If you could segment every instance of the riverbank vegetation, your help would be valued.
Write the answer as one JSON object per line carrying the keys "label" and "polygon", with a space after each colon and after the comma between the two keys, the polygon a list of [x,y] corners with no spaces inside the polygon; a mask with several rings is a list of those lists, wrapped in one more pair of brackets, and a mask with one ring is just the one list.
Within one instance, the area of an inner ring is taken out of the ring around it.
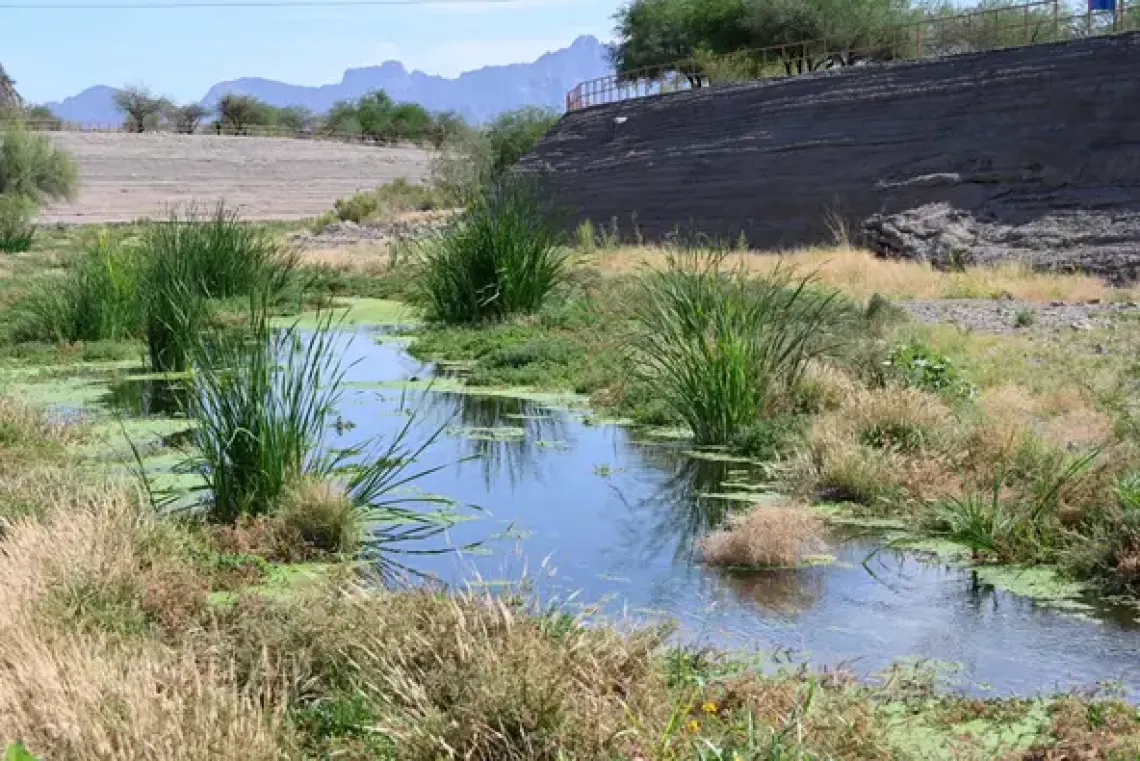
{"label": "riverbank vegetation", "polygon": [[[886,519],[964,548],[978,563],[1048,564],[1117,592],[1140,592],[1140,427],[1136,426],[1135,345],[1133,294],[1081,276],[1042,275],[1010,267],[941,273],[917,264],[881,261],[845,247],[772,257],[693,240],[659,248],[622,248],[594,231],[568,246],[522,196],[487,194],[437,233],[361,268],[318,265],[286,243],[289,227],[246,224],[226,213],[92,230],[45,230],[26,252],[0,257],[0,379],[80,372],[94,360],[183,378],[191,390],[178,408],[188,430],[175,468],[195,475],[198,489],[176,508],[152,482],[90,459],[105,444],[98,422],[62,419],[0,389],[0,604],[3,608],[0,738],[43,758],[679,759],[1128,758],[1140,751],[1140,716],[1128,703],[1099,695],[977,699],[942,691],[927,671],[901,666],[859,681],[843,671],[761,668],[747,657],[675,647],[666,631],[567,615],[512,588],[494,596],[399,584],[401,550],[440,548],[456,510],[448,500],[412,492],[422,451],[402,437],[331,451],[325,440],[345,374],[333,311],[342,296],[383,294],[420,307],[411,352],[452,363],[468,384],[575,392],[647,436],[687,437],[702,456],[759,461],[795,501],[751,507],[746,501],[698,544],[705,560],[735,574],[757,566],[797,566],[819,551],[828,514]],[[927,301],[970,295],[1010,312],[967,329],[918,320]],[[271,317],[303,308],[319,310],[304,328]],[[1041,312],[1032,325],[1018,325],[1014,314],[1027,307]],[[1048,313],[1052,301],[1068,301],[1063,323]]]}

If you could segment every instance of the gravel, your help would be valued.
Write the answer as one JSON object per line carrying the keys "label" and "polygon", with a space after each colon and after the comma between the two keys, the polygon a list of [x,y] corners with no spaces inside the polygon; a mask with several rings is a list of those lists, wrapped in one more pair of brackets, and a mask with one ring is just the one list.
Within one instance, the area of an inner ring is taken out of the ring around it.
{"label": "gravel", "polygon": [[[1115,315],[1140,312],[1140,305],[1132,302],[1116,303],[1069,303],[1057,302],[1047,305],[1008,300],[962,299],[920,300],[898,302],[919,322],[931,324],[945,323],[976,331],[998,333],[1043,329],[1089,330],[1107,322]],[[1031,310],[1034,316],[1030,326],[1020,327],[1015,323],[1020,310]]]}

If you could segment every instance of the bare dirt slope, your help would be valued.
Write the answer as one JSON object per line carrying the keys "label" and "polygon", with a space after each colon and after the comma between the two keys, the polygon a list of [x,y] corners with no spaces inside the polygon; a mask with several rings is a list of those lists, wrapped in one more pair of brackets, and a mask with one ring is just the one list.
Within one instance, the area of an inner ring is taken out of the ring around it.
{"label": "bare dirt slope", "polygon": [[161,134],[56,133],[52,140],[73,153],[80,166],[82,188],[75,203],[53,205],[43,213],[43,221],[75,223],[129,221],[144,216],[162,216],[172,204],[199,203],[212,204],[221,199],[239,208],[248,219],[293,219],[314,216],[330,208],[335,199],[402,177],[415,181],[425,178],[430,154],[415,147],[386,148],[312,140]]}

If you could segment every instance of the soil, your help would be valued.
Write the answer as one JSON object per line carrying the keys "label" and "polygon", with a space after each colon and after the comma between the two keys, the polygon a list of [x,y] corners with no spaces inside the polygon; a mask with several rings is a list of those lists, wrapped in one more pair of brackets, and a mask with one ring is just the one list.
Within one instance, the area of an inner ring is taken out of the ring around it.
{"label": "soil", "polygon": [[41,218],[46,223],[89,223],[124,222],[147,216],[165,216],[170,206],[192,202],[211,205],[223,199],[248,219],[285,220],[312,217],[330,209],[335,200],[401,177],[420,182],[428,173],[430,153],[415,147],[381,147],[314,140],[196,135],[101,133],[53,133],[53,142],[73,153],[80,167],[81,189],[75,202],[47,207]]}

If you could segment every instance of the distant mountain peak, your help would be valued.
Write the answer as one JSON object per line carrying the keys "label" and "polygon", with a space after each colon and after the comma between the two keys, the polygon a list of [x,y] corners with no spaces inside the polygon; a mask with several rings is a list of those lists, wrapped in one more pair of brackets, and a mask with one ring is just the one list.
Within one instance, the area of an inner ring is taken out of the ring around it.
{"label": "distant mountain peak", "polygon": [[[605,45],[593,36],[582,35],[565,48],[545,53],[533,62],[488,66],[465,72],[453,78],[408,70],[400,61],[390,60],[374,66],[353,67],[345,71],[340,82],[313,87],[295,85],[264,78],[243,78],[217,84],[201,99],[202,105],[212,109],[226,93],[251,95],[276,106],[303,106],[317,113],[327,112],[336,101],[355,99],[372,90],[383,89],[395,100],[417,102],[433,111],[456,110],[471,122],[484,122],[505,111],[524,106],[538,106],[561,110],[565,93],[580,81],[613,73]],[[61,102],[45,104],[64,120],[82,123],[121,123],[121,116],[113,107],[113,88],[98,85]]]}

